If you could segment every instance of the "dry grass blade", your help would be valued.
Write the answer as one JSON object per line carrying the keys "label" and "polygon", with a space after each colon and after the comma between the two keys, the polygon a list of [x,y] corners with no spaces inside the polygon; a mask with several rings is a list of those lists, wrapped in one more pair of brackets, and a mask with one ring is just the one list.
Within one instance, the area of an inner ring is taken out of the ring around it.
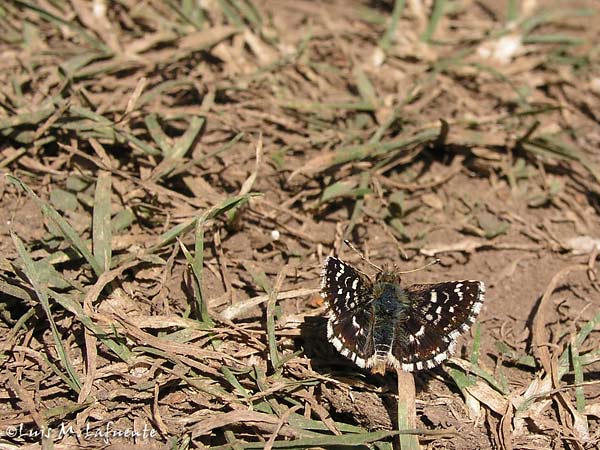
{"label": "dry grass blade", "polygon": [[[220,313],[221,317],[226,320],[232,320],[246,313],[253,308],[268,301],[270,297],[269,295],[261,295],[246,300],[233,305],[229,306]],[[301,297],[305,297],[319,292],[319,289],[298,289],[296,290],[286,291],[277,293],[277,300],[282,300]]]}
{"label": "dry grass blade", "polygon": [[547,346],[549,342],[547,339],[544,326],[546,322],[546,312],[547,304],[552,294],[564,277],[575,271],[587,271],[587,265],[574,265],[563,269],[554,275],[540,300],[536,314],[533,320],[532,331],[532,339],[536,349],[536,353],[547,374],[551,374],[551,360],[549,351]]}

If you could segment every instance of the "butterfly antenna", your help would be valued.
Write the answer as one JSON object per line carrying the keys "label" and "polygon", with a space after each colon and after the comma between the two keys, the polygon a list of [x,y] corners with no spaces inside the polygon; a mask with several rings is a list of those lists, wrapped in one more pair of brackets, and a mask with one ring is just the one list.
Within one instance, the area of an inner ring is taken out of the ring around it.
{"label": "butterfly antenna", "polygon": [[439,258],[435,258],[435,259],[424,265],[424,266],[413,269],[406,271],[402,271],[396,273],[402,274],[405,274],[419,271],[424,269],[435,264],[440,263],[441,260]]}
{"label": "butterfly antenna", "polygon": [[364,256],[348,239],[344,239],[344,243],[347,245],[355,252],[359,255],[361,259],[374,268],[379,271],[383,271],[383,269],[373,263]]}

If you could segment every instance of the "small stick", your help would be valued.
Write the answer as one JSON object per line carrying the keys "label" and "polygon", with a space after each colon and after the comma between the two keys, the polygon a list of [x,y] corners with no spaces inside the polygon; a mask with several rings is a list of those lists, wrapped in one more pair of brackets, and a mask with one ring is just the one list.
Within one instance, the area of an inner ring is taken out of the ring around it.
{"label": "small stick", "polygon": [[[399,368],[397,370],[397,391],[398,395],[397,404],[397,419],[398,431],[407,430],[412,430],[416,429],[416,405],[415,401],[416,393],[414,378],[412,372],[406,372]],[[409,434],[399,434],[400,450],[420,450],[420,447],[417,435]]]}

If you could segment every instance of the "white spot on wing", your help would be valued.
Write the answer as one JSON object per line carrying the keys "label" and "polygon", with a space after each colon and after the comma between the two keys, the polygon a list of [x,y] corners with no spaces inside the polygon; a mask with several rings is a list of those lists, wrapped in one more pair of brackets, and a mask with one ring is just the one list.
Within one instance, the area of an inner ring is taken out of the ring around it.
{"label": "white spot on wing", "polygon": [[447,354],[446,357],[449,355],[454,353],[456,348],[456,341],[452,341],[449,346],[447,350]]}
{"label": "white spot on wing", "polygon": [[331,339],[330,337],[330,341],[332,344],[336,349],[339,353],[344,348],[342,343],[341,340],[334,336]]}
{"label": "white spot on wing", "polygon": [[437,292],[434,290],[432,290],[430,296],[430,302],[433,303],[437,303]]}
{"label": "white spot on wing", "polygon": [[366,362],[363,358],[361,358],[357,355],[355,355],[355,361],[354,359],[355,364],[361,368],[365,368]]}
{"label": "white spot on wing", "polygon": [[329,319],[327,323],[327,336],[330,341],[334,337],[333,324],[333,319]]}
{"label": "white spot on wing", "polygon": [[433,358],[436,363],[439,364],[445,360],[447,359],[447,353],[445,352],[441,353],[440,353]]}
{"label": "white spot on wing", "polygon": [[415,367],[415,365],[411,363],[402,363],[401,366],[402,370],[407,372],[411,372],[414,371]]}
{"label": "white spot on wing", "polygon": [[458,295],[459,299],[459,301],[462,301],[463,299],[463,294],[462,289],[463,283],[457,283],[454,289],[454,292]]}
{"label": "white spot on wing", "polygon": [[449,334],[449,338],[452,340],[454,340],[458,338],[459,335],[460,337],[460,331],[458,330],[454,330]]}

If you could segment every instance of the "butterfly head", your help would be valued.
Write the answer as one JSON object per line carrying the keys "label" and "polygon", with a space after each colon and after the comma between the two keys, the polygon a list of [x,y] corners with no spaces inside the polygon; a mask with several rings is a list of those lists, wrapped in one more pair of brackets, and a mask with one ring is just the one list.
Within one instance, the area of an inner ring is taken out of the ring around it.
{"label": "butterfly head", "polygon": [[396,268],[390,270],[386,267],[384,267],[383,270],[376,274],[376,283],[384,283],[401,284],[401,279],[400,274]]}

